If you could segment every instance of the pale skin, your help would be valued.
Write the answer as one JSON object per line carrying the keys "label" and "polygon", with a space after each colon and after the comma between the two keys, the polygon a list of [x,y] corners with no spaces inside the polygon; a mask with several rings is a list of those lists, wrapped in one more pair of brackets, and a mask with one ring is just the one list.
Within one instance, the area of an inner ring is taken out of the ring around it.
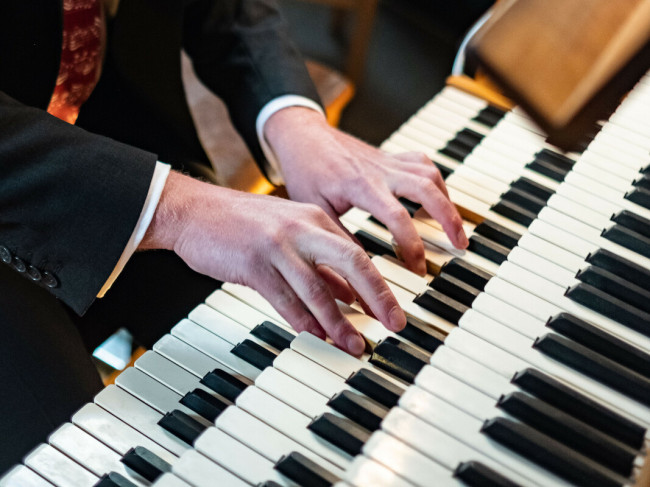
{"label": "pale skin", "polygon": [[327,335],[340,347],[356,356],[364,351],[364,340],[339,310],[335,298],[348,302],[356,298],[390,330],[399,331],[405,326],[406,318],[393,295],[363,249],[354,242],[340,224],[337,217],[353,206],[367,210],[391,229],[408,268],[420,274],[426,273],[423,245],[406,212],[395,197],[403,196],[418,202],[440,222],[454,245],[462,249],[468,245],[462,226],[462,219],[449,199],[440,173],[426,156],[414,152],[391,156],[329,126],[321,113],[302,107],[290,107],[277,112],[265,124],[265,135],[279,161],[291,201],[268,196],[250,194],[210,185],[175,172],[170,173],[152,222],[139,248],[146,249],[159,248],[173,250],[194,270],[220,280],[247,285],[259,291],[297,331],[308,331],[323,338]]}

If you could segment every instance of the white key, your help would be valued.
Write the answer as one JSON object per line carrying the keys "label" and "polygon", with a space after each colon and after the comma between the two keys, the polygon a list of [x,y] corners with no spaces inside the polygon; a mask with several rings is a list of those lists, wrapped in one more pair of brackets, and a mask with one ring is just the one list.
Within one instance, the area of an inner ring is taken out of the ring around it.
{"label": "white key", "polygon": [[216,420],[217,427],[274,463],[278,462],[284,455],[297,451],[339,477],[343,477],[343,470],[339,467],[318,455],[293,439],[285,435],[252,415],[237,407],[230,406]]}
{"label": "white key", "polygon": [[247,483],[213,462],[196,451],[190,450],[183,455],[173,467],[172,472],[182,479],[196,487],[212,487],[216,485],[225,485],[235,487],[244,487],[248,485]]}
{"label": "white key", "polygon": [[275,309],[271,304],[256,291],[249,287],[237,284],[229,283],[223,283],[222,290],[228,293],[255,309],[268,316],[274,323],[284,325],[290,329],[291,329],[289,324]]}
{"label": "white key", "polygon": [[272,367],[268,367],[258,377],[255,382],[255,386],[267,393],[280,400],[308,417],[313,419],[325,411],[332,412],[327,405],[328,398],[295,379]]}
{"label": "white key", "polygon": [[71,422],[93,436],[121,455],[125,455],[131,447],[143,446],[163,460],[171,464],[176,461],[177,456],[167,450],[95,404],[89,403],[74,414]]}
{"label": "white key", "polygon": [[480,432],[483,422],[461,411],[454,406],[430,394],[424,393],[416,388],[410,388],[400,397],[399,406],[403,409],[432,425],[444,431],[525,477],[538,484],[551,486],[570,485],[551,473],[514,453],[510,450],[491,440]]}
{"label": "white key", "polygon": [[231,319],[212,308],[206,305],[201,304],[191,311],[187,318],[214,334],[222,338],[231,344],[236,345],[248,337],[250,330],[239,323]]}
{"label": "white key", "polygon": [[187,483],[175,475],[171,473],[165,473],[155,481],[152,485],[152,487],[191,487]]}
{"label": "white key", "polygon": [[219,429],[212,427],[204,431],[195,442],[195,449],[238,477],[251,484],[256,485],[271,480],[285,486],[291,486],[296,485],[273,469],[274,463],[270,461]]}
{"label": "white key", "polygon": [[487,293],[483,292],[476,297],[472,304],[472,309],[466,312],[476,311],[497,321],[528,337],[536,337],[542,332],[546,330],[545,326],[545,322],[535,317],[499,298]]}
{"label": "white key", "polygon": [[585,266],[585,260],[577,255],[550,242],[536,236],[531,233],[525,233],[517,243],[517,248],[522,248],[536,255],[543,257],[557,265],[562,267],[570,271],[574,272]]}
{"label": "white key", "polygon": [[135,429],[177,456],[181,455],[191,447],[168,432],[158,425],[158,421],[162,418],[161,414],[133,396],[114,385],[109,385],[94,397],[94,402]]}
{"label": "white key", "polygon": [[41,444],[32,451],[24,460],[24,464],[36,472],[50,482],[58,487],[92,487],[99,479],[93,474],[50,445]]}
{"label": "white key", "polygon": [[388,281],[386,283],[398,302],[400,306],[405,313],[431,325],[434,328],[444,334],[448,333],[456,327],[456,325],[441,317],[429,311],[413,302],[416,295]]}
{"label": "white key", "polygon": [[364,456],[357,456],[354,461],[346,473],[344,485],[348,485],[356,487],[412,487],[413,485],[392,471],[380,464]]}
{"label": "white key", "polygon": [[52,484],[29,468],[22,465],[17,465],[3,475],[0,479],[0,487],[52,487]]}
{"label": "white key", "polygon": [[311,419],[305,415],[296,411],[270,395],[255,387],[249,387],[239,395],[236,401],[237,406],[258,418],[341,468],[346,468],[351,460],[350,455],[335,447],[325,442],[307,428]]}
{"label": "white key", "polygon": [[393,408],[382,422],[382,430],[401,441],[450,470],[455,469],[459,463],[473,460],[478,461],[495,470],[506,475],[510,479],[523,485],[535,484],[533,481],[475,448],[473,445],[465,443],[454,436],[430,424],[401,408]]}
{"label": "white key", "polygon": [[366,456],[394,471],[415,485],[426,487],[430,486],[433,478],[437,486],[459,487],[465,485],[452,477],[452,472],[418,452],[399,440],[380,430],[374,433],[362,448],[362,453]]}
{"label": "white key", "polygon": [[274,368],[297,380],[324,396],[330,398],[340,391],[352,389],[344,383],[342,378],[324,367],[304,356],[292,350],[288,349],[280,353],[273,363]]}
{"label": "white key", "polygon": [[[165,335],[154,344],[153,350],[173,362],[187,370],[194,375],[198,377],[202,377],[208,372],[218,368],[224,368],[224,365],[186,343],[171,335]],[[243,376],[239,375],[240,381]],[[233,369],[226,369],[230,371]]]}
{"label": "white key", "polygon": [[206,298],[206,304],[226,315],[232,319],[241,323],[250,329],[266,321],[271,321],[286,329],[291,330],[291,328],[284,320],[280,321],[276,321],[267,315],[261,312],[232,295],[221,290],[217,290]]}
{"label": "white key", "polygon": [[384,256],[374,256],[371,260],[383,277],[393,283],[398,285],[408,291],[417,295],[429,289],[428,283],[427,279],[418,275]]}
{"label": "white key", "polygon": [[110,472],[115,472],[125,477],[137,485],[141,486],[148,485],[148,481],[132,470],[127,468],[120,460],[121,456],[82,430],[70,423],[65,423],[56,430],[48,437],[48,443],[99,477]]}
{"label": "white key", "polygon": [[177,409],[183,412],[197,421],[207,426],[211,423],[180,403],[183,396],[173,391],[161,383],[139,370],[131,367],[122,372],[116,379],[115,384],[158,411],[163,414],[170,412]]}
{"label": "white key", "polygon": [[182,396],[198,388],[214,396],[218,396],[215,392],[200,383],[199,378],[183,369],[155,352],[148,351],[139,358],[134,364],[137,369],[143,372],[164,385],[176,393]]}
{"label": "white key", "polygon": [[243,375],[249,379],[254,380],[260,372],[260,370],[229,352],[233,349],[233,345],[220,338],[194,323],[189,320],[183,320],[171,329],[172,335],[187,343],[238,373]]}

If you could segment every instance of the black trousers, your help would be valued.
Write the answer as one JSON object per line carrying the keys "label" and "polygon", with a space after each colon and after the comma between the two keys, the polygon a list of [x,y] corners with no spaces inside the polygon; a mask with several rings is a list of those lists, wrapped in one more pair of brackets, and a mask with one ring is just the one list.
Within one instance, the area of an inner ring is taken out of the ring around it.
{"label": "black trousers", "polygon": [[103,387],[89,353],[121,325],[128,328],[140,344],[149,348],[160,337],[219,286],[218,282],[194,272],[172,253],[163,251],[139,252],[130,261],[106,297],[95,302],[85,316],[78,317],[47,292],[3,264],[0,268],[0,475],[24,457],[37,444],[46,440],[49,433],[68,420],[74,412],[92,399]]}

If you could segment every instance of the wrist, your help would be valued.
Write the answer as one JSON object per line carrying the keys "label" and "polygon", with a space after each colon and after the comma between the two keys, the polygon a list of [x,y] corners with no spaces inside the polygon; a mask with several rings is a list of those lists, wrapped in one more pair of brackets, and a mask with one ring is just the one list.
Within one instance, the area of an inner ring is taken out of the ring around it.
{"label": "wrist", "polygon": [[292,106],[279,110],[269,117],[264,126],[264,136],[272,150],[278,154],[278,151],[288,143],[294,145],[301,140],[295,136],[304,130],[311,127],[329,127],[326,118],[322,113],[311,108],[300,106]]}

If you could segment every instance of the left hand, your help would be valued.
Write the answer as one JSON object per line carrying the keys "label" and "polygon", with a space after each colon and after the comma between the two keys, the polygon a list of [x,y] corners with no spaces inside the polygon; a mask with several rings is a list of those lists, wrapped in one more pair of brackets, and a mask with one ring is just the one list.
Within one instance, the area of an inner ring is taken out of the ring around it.
{"label": "left hand", "polygon": [[441,224],[453,244],[458,248],[466,248],[469,243],[462,227],[462,219],[449,197],[440,172],[424,154],[413,152],[395,155],[388,154],[328,125],[322,114],[308,108],[292,107],[277,111],[265,124],[265,135],[278,159],[289,196],[296,201],[313,203],[323,208],[336,223],[340,224],[338,217],[354,206],[370,213],[387,226],[395,238],[408,268],[423,276],[426,272],[423,243],[417,233],[409,214],[396,198],[404,197],[421,204],[427,212]]}

